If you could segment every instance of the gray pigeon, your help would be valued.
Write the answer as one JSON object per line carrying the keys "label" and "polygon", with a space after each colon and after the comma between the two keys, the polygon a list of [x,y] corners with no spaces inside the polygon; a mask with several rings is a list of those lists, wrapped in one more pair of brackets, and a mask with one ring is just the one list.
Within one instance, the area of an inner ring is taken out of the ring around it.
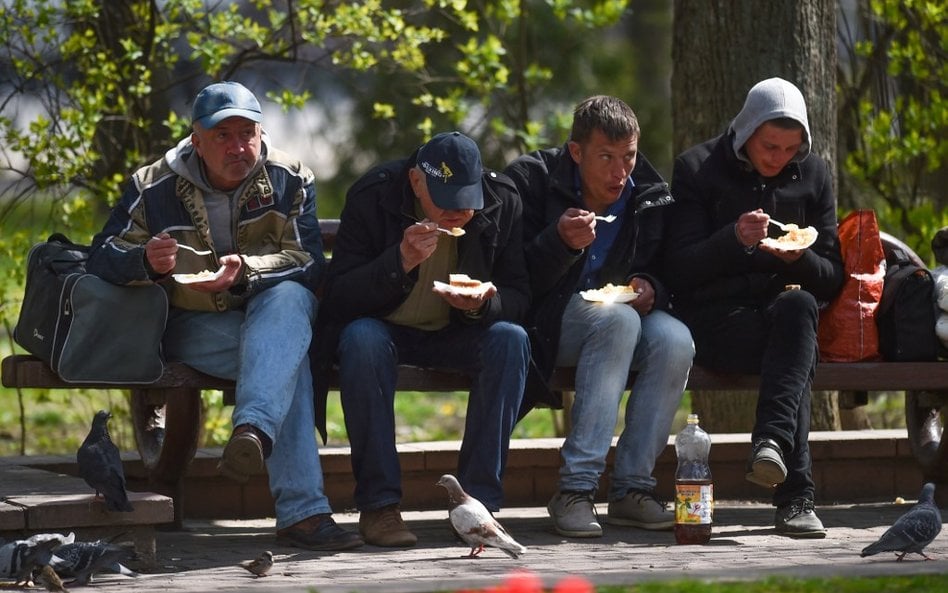
{"label": "gray pigeon", "polygon": [[13,578],[17,584],[27,583],[31,580],[33,571],[49,563],[55,549],[61,546],[60,540],[56,538],[48,538],[34,541],[20,540],[9,542],[0,547],[0,577]]}
{"label": "gray pigeon", "polygon": [[118,511],[131,512],[133,508],[128,499],[125,487],[126,481],[119,451],[110,438],[107,424],[111,415],[108,411],[100,410],[95,414],[90,431],[77,452],[77,458],[79,475],[96,491],[97,497],[100,493],[105,499],[106,508],[110,511]]}
{"label": "gray pigeon", "polygon": [[923,551],[926,546],[934,540],[941,530],[942,526],[941,514],[933,499],[935,488],[934,483],[926,483],[923,487],[919,496],[919,501],[896,521],[877,541],[863,549],[860,555],[864,557],[887,551],[893,551],[897,553],[897,561],[901,561],[908,553],[915,553],[922,556],[927,560],[931,560]]}
{"label": "gray pigeon", "polygon": [[449,519],[457,535],[472,548],[468,558],[475,558],[483,551],[485,546],[496,547],[515,560],[527,549],[514,540],[481,502],[465,493],[454,475],[444,474],[436,484],[447,489],[449,497]]}
{"label": "gray pigeon", "polygon": [[64,545],[55,551],[51,560],[50,564],[60,576],[72,579],[72,583],[79,585],[84,585],[91,581],[94,575],[100,572],[107,571],[133,577],[139,576],[137,572],[131,570],[120,563],[133,555],[133,551],[127,547],[105,542],[100,540],[92,542],[75,542]]}
{"label": "gray pigeon", "polygon": [[273,555],[271,551],[264,551],[261,555],[254,559],[241,562],[240,566],[248,571],[257,577],[261,577],[266,576],[268,572],[273,566]]}

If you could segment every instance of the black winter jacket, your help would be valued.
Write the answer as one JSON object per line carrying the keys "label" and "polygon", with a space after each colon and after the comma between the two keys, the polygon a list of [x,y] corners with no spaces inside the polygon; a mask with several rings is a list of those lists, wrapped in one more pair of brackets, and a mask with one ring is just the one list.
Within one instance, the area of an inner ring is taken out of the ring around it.
{"label": "black winter jacket", "polygon": [[[777,177],[764,179],[735,155],[730,134],[725,134],[684,151],[675,161],[672,183],[676,202],[672,209],[668,235],[667,279],[672,290],[676,310],[693,316],[708,306],[720,310],[729,306],[758,305],[768,301],[790,284],[798,284],[822,302],[830,301],[843,285],[844,271],[837,231],[836,205],[830,176],[823,159],[812,153],[801,162],[791,161]],[[795,262],[788,264],[763,250],[746,251],[736,238],[734,225],[741,214],[758,208],[782,222],[815,227],[818,232],[817,242]]]}
{"label": "black winter jacket", "polygon": [[[318,317],[313,362],[316,385],[316,405],[317,425],[325,440],[326,379],[334,361],[340,331],[347,323],[360,317],[384,317],[398,308],[408,296],[417,282],[417,268],[406,274],[402,267],[399,246],[405,229],[415,223],[415,198],[409,183],[408,172],[416,163],[417,151],[410,158],[386,163],[371,169],[349,189],[342,214]],[[529,302],[529,284],[523,255],[522,205],[514,185],[509,178],[495,171],[485,170],[482,175],[484,205],[465,226],[466,233],[458,239],[457,271],[483,281],[491,281],[497,288],[497,294],[488,301],[481,315],[473,319],[456,310],[451,311],[451,324],[488,324],[498,321],[521,322],[526,314]]]}
{"label": "black winter jacket", "polygon": [[[574,251],[563,242],[556,229],[557,221],[565,210],[572,207],[586,208],[574,190],[577,167],[566,145],[525,154],[509,164],[505,171],[517,185],[524,205],[524,242],[533,298],[527,324],[531,339],[533,359],[544,381],[529,380],[524,398],[526,407],[538,404],[558,406],[559,399],[549,392],[546,383],[554,370],[560,335],[562,317],[569,300],[578,290],[587,254],[586,250]],[[627,216],[601,270],[601,283],[627,284],[634,276],[646,277],[656,289],[655,309],[665,309],[669,305],[668,293],[661,280],[660,253],[663,238],[664,214],[673,200],[667,184],[640,152],[631,175],[634,185]]]}

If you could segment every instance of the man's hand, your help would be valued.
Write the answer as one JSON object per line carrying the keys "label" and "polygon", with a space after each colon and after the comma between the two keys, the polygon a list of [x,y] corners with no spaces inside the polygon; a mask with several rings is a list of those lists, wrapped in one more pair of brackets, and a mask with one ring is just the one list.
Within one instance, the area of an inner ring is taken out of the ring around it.
{"label": "man's hand", "polygon": [[477,296],[463,295],[447,291],[436,291],[451,307],[465,311],[479,311],[488,300],[497,293],[496,287],[492,286],[485,291]]}
{"label": "man's hand", "polygon": [[567,246],[574,250],[582,250],[591,244],[595,238],[595,214],[588,211],[569,207],[560,217],[557,223],[557,230],[561,238]]}
{"label": "man's hand", "polygon": [[238,254],[230,254],[221,257],[218,262],[225,268],[220,277],[214,280],[203,282],[197,282],[189,284],[187,288],[200,292],[210,293],[223,292],[229,290],[240,277],[243,264],[243,260]]}
{"label": "man's hand", "polygon": [[788,264],[794,262],[800,258],[807,249],[793,250],[783,250],[774,248],[765,244],[761,244],[757,247],[762,251],[769,253]]}
{"label": "man's hand", "polygon": [[651,282],[644,278],[640,277],[634,277],[630,283],[634,290],[638,293],[638,297],[628,303],[642,316],[645,316],[653,309],[655,301],[655,291]]}
{"label": "man's hand", "polygon": [[426,221],[412,225],[405,229],[400,246],[400,250],[403,270],[407,273],[429,258],[437,247],[438,239],[437,223]]}
{"label": "man's hand", "polygon": [[770,217],[760,209],[740,214],[735,226],[735,233],[738,241],[745,247],[751,247],[756,245],[768,235],[768,226]]}
{"label": "man's hand", "polygon": [[166,233],[162,233],[150,239],[144,246],[146,260],[151,269],[158,274],[163,275],[170,273],[174,269],[176,262],[176,254],[178,250],[177,241],[171,237]]}

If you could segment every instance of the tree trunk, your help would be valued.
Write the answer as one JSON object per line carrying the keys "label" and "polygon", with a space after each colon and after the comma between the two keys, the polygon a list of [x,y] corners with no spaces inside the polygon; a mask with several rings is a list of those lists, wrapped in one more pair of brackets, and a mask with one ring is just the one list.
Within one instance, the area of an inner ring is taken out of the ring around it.
{"label": "tree trunk", "polygon": [[[829,0],[777,0],[762,2],[746,2],[739,0],[676,0],[672,54],[674,67],[672,81],[673,150],[676,155],[686,148],[722,133],[741,108],[748,89],[761,80],[780,75],[801,89],[807,103],[813,150],[827,161],[835,184],[836,124],[835,84],[836,66],[836,2]],[[753,426],[756,393],[692,393],[693,409],[703,411],[702,424],[717,432],[743,432]],[[838,429],[840,425],[835,392],[813,392],[813,429]]]}

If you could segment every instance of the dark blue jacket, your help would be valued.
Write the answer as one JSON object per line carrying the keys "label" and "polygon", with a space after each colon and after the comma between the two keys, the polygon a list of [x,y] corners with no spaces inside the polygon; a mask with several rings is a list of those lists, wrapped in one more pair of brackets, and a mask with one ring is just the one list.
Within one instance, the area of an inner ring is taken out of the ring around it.
{"label": "dark blue jacket", "polygon": [[[333,364],[340,332],[347,323],[361,317],[384,317],[397,309],[406,299],[418,280],[417,268],[407,273],[402,268],[399,247],[405,229],[415,223],[415,198],[408,179],[408,172],[416,163],[417,151],[410,158],[386,163],[372,169],[354,183],[347,194],[328,272],[325,290],[320,308],[313,354],[313,367],[316,384],[316,406],[317,426],[325,439],[325,408],[328,374]],[[495,284],[498,292],[487,303],[481,315],[474,319],[452,309],[451,324],[488,324],[498,321],[520,322],[525,317],[529,303],[529,283],[524,262],[522,239],[522,206],[514,184],[506,176],[486,169],[482,175],[484,205],[465,226],[466,233],[457,239],[458,257],[456,272]]]}

